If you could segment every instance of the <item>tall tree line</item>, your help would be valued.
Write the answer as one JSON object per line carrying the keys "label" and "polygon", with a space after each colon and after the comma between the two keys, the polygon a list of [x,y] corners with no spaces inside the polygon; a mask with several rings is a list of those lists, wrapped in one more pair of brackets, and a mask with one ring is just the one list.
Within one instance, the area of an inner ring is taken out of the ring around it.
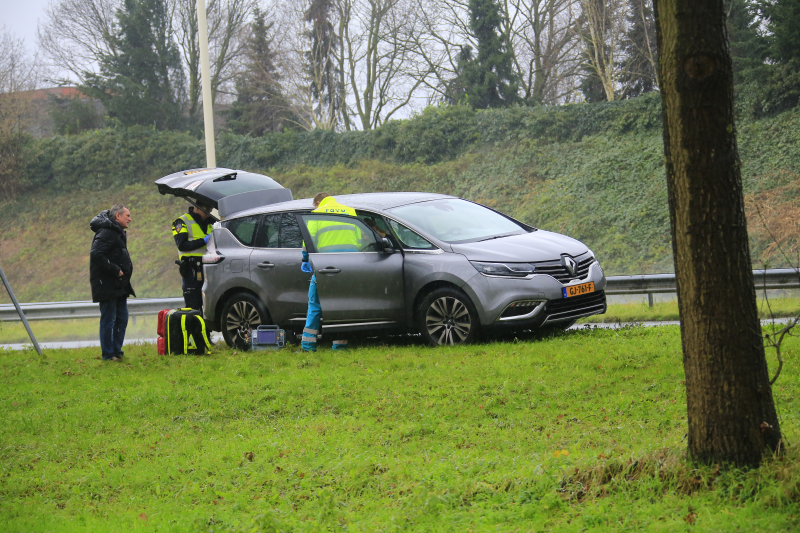
{"label": "tall tree line", "polygon": [[[515,105],[552,105],[581,101],[596,102],[632,98],[659,89],[653,0],[301,0],[212,0],[208,2],[213,103],[233,106],[229,128],[255,135],[288,127],[307,129],[369,129],[432,104],[460,104],[478,109]],[[40,45],[52,64],[95,95],[150,95],[160,99],[152,120],[134,106],[108,104],[109,115],[123,123],[147,123],[162,127],[191,127],[199,121],[201,100],[195,0],[53,0],[39,29]],[[768,113],[796,105],[800,98],[800,71],[798,19],[800,0],[724,0],[727,32],[737,83],[753,85],[747,94],[755,113]],[[147,40],[151,52],[134,52],[144,41],[134,41],[136,12],[153,14]],[[161,72],[132,76],[136,61],[148,54]],[[136,76],[146,92],[132,90]]]}

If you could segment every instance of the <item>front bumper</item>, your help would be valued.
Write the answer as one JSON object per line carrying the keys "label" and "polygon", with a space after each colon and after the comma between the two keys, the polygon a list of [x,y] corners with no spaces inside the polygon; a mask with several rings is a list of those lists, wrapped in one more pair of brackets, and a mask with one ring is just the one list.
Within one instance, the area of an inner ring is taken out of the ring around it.
{"label": "front bumper", "polygon": [[[483,326],[516,327],[535,327],[547,323],[564,322],[587,316],[604,313],[606,309],[606,299],[604,291],[606,284],[606,279],[599,263],[595,262],[590,267],[584,278],[564,284],[548,274],[535,275],[527,279],[509,279],[478,275],[469,280],[465,288],[475,303]],[[580,296],[565,298],[562,290],[566,286],[590,282],[594,282],[595,292]],[[526,307],[514,310],[513,306],[521,303]]]}

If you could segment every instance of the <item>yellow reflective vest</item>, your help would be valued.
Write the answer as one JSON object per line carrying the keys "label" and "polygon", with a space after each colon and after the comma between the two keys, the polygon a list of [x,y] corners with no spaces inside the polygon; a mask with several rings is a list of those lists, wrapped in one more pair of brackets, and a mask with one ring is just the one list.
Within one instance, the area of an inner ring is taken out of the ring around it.
{"label": "yellow reflective vest", "polygon": [[[361,231],[356,225],[338,221],[315,221],[308,222],[308,230],[316,245],[317,251],[323,253],[341,251],[358,251],[361,238]],[[334,198],[329,196],[321,201],[319,205],[312,213],[326,213],[351,216],[355,217],[356,213],[353,208],[338,203]]]}
{"label": "yellow reflective vest", "polygon": [[[204,238],[207,234],[203,231],[201,227],[190,214],[184,214],[176,220],[176,225],[178,220],[184,221],[183,222],[178,229],[173,224],[173,237],[181,233],[188,233],[188,240],[190,241]],[[207,252],[207,246],[202,247],[188,252],[179,251],[179,259],[182,259],[186,257],[201,257]],[[213,226],[209,225],[207,229],[211,230]]]}

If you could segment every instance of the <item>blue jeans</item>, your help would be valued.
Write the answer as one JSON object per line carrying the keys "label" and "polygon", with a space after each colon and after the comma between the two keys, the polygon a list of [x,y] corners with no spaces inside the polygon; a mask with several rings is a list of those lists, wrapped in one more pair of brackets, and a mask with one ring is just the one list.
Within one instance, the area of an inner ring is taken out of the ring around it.
{"label": "blue jeans", "polygon": [[122,350],[128,320],[127,297],[120,297],[118,298],[99,302],[100,310],[100,328],[99,328],[102,357],[105,360],[109,360],[115,357],[121,357],[125,354]]}

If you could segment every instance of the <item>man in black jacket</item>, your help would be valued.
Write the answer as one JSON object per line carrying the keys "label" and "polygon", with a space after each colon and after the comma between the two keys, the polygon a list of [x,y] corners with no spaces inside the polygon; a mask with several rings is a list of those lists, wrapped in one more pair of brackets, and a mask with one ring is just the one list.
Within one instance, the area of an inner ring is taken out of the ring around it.
{"label": "man in black jacket", "polygon": [[124,354],[122,348],[128,321],[127,296],[135,296],[130,281],[133,267],[127,248],[127,240],[126,231],[132,219],[128,208],[120,204],[115,204],[111,209],[102,212],[92,219],[89,226],[95,233],[90,252],[90,281],[93,301],[100,303],[100,341],[103,361],[120,361]]}

